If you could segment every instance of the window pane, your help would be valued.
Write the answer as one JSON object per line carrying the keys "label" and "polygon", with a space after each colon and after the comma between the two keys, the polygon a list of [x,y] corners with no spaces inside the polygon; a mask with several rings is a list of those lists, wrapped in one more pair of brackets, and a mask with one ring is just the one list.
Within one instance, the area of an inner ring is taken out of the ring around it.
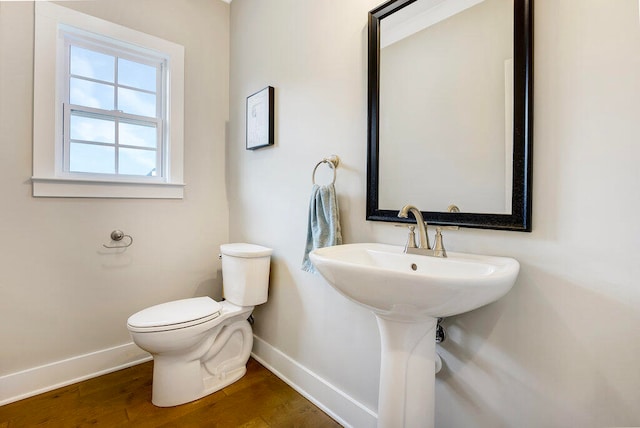
{"label": "window pane", "polygon": [[147,65],[127,60],[122,58],[118,58],[118,84],[156,92],[156,84],[157,68]]}
{"label": "window pane", "polygon": [[145,93],[133,90],[122,88],[118,88],[118,109],[131,114],[150,117],[156,117],[156,95]]}
{"label": "window pane", "polygon": [[70,59],[70,70],[72,74],[109,82],[114,83],[115,67],[115,57],[75,46],[71,46]]}
{"label": "window pane", "polygon": [[142,147],[157,148],[157,130],[155,126],[149,126],[133,124],[121,122],[119,125],[119,143],[122,145],[129,145]]}
{"label": "window pane", "polygon": [[156,176],[156,150],[142,150],[126,148],[120,148],[119,153],[119,174],[139,175],[148,176]]}
{"label": "window pane", "polygon": [[82,140],[115,144],[115,122],[112,120],[107,120],[79,115],[72,112],[70,119],[70,138],[74,140]]}
{"label": "window pane", "polygon": [[70,103],[73,104],[108,110],[114,110],[114,88],[110,85],[96,83],[76,78],[70,78]]}
{"label": "window pane", "polygon": [[104,173],[115,174],[115,147],[111,146],[106,146],[77,143],[70,142],[70,172]]}

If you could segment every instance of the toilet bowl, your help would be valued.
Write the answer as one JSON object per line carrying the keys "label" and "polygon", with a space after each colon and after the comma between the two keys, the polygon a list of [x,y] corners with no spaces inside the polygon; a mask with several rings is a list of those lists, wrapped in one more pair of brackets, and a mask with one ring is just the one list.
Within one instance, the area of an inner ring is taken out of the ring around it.
{"label": "toilet bowl", "polygon": [[267,297],[271,249],[253,244],[225,244],[220,247],[222,258],[223,284],[224,301],[218,302],[209,297],[197,297],[173,301],[146,308],[128,318],[127,327],[135,344],[151,354],[154,360],[152,395],[152,404],[161,407],[170,407],[196,400],[219,390],[240,379],[246,372],[246,365],[252,348],[253,338],[251,326],[247,320],[256,305],[266,302]]}

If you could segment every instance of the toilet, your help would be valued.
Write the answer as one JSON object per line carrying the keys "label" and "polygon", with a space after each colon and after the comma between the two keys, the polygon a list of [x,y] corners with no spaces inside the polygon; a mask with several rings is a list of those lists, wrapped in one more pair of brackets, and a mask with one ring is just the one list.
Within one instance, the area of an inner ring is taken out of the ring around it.
{"label": "toilet", "polygon": [[242,377],[246,372],[246,366],[253,344],[252,328],[247,320],[256,305],[267,302],[271,249],[257,245],[242,243],[220,245],[222,264],[224,301],[218,302],[209,297],[197,297],[173,301],[146,308],[128,318],[127,327],[135,344],[152,355],[154,361],[152,395],[152,404],[161,407],[170,407],[196,400],[224,388]]}

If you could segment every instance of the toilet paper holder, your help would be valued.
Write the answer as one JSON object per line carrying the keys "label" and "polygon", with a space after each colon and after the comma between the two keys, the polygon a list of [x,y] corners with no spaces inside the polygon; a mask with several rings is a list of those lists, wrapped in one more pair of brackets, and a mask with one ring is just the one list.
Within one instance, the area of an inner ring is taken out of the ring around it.
{"label": "toilet paper holder", "polygon": [[128,235],[121,231],[116,229],[111,232],[110,237],[112,241],[116,241],[118,242],[123,240],[123,238],[129,238],[129,242],[127,244],[121,245],[109,245],[103,244],[103,247],[108,248],[126,248],[132,245],[133,241],[132,235]]}

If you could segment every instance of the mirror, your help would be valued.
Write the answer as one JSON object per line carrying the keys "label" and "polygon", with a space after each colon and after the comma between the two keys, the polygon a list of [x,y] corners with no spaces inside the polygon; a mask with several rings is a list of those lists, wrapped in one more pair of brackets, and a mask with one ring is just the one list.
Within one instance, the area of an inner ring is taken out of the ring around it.
{"label": "mirror", "polygon": [[[431,224],[522,231],[531,231],[532,59],[532,0],[392,0],[369,12],[369,27],[367,220],[409,222],[413,219],[399,219],[396,214],[402,206],[409,203],[423,210],[423,217]],[[461,212],[448,212],[454,204]]]}

